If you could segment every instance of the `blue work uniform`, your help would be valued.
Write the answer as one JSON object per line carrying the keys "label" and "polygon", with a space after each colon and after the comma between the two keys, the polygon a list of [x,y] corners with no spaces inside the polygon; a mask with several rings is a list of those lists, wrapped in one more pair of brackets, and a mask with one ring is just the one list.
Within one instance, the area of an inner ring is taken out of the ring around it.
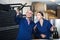
{"label": "blue work uniform", "polygon": [[37,37],[43,39],[40,35],[43,34],[47,35],[46,36],[44,39],[49,39],[50,35],[51,37],[51,33],[50,29],[52,26],[52,25],[48,20],[44,19],[43,18],[43,23],[42,27],[39,21],[36,23],[37,27],[37,32],[35,33]]}
{"label": "blue work uniform", "polygon": [[34,22],[30,20],[30,22],[29,26],[26,18],[19,18],[19,15],[18,17],[17,15],[16,20],[19,24],[19,30],[18,35],[16,40],[32,40],[32,36],[33,28],[35,24]]}

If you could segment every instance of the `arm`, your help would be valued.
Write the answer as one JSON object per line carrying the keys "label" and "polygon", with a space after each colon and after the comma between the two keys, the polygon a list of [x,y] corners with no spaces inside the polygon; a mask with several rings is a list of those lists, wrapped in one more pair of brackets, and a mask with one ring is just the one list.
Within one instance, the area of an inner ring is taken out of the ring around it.
{"label": "arm", "polygon": [[34,29],[34,32],[36,32],[36,26],[38,25],[35,25],[33,29]]}
{"label": "arm", "polygon": [[34,28],[34,33],[35,37],[39,38],[40,37],[40,33],[37,27],[37,25],[35,25]]}
{"label": "arm", "polygon": [[22,14],[18,13],[16,15],[16,19],[15,17],[17,24],[19,24],[19,23],[22,18]]}
{"label": "arm", "polygon": [[52,31],[53,33],[53,29],[54,27],[53,25],[50,29],[50,31]]}
{"label": "arm", "polygon": [[[53,31],[53,28],[51,23],[49,22],[51,21],[47,21],[46,24],[47,24],[47,28],[50,33],[53,33],[50,31]],[[46,34],[42,34],[40,35],[42,38],[46,38],[48,36]]]}
{"label": "arm", "polygon": [[48,24],[47,28],[48,26],[48,30],[53,31],[53,26],[50,22],[49,20],[47,24]]}

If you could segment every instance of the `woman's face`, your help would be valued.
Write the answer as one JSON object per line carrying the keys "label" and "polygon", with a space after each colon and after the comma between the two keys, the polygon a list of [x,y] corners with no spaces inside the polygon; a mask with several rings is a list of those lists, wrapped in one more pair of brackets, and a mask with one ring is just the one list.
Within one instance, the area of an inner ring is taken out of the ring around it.
{"label": "woman's face", "polygon": [[42,19],[44,17],[39,13],[38,12],[36,16],[38,20]]}

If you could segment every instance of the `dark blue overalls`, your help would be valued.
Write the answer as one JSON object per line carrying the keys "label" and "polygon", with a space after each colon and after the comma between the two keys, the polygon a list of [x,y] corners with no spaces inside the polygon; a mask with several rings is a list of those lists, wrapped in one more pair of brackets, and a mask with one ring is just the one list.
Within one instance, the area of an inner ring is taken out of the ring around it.
{"label": "dark blue overalls", "polygon": [[19,30],[18,35],[16,40],[32,40],[32,34],[33,28],[35,25],[35,23],[34,22],[30,20],[30,24],[28,26],[28,23],[26,19],[27,18],[19,18],[17,15],[16,20],[19,24]]}
{"label": "dark blue overalls", "polygon": [[39,35],[44,34],[46,35],[45,39],[50,39],[48,38],[52,35],[51,34],[50,28],[52,27],[51,23],[47,20],[43,19],[43,23],[42,27],[39,21],[36,23],[37,27],[37,32],[35,33],[38,38],[43,38]]}

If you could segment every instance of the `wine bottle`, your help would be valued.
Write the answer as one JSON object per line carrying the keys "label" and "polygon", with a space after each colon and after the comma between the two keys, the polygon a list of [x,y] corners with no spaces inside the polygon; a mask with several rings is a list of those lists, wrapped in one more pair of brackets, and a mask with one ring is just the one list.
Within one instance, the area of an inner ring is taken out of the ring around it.
{"label": "wine bottle", "polygon": [[52,28],[54,29],[53,34],[53,39],[58,39],[59,37],[59,35],[56,27]]}

